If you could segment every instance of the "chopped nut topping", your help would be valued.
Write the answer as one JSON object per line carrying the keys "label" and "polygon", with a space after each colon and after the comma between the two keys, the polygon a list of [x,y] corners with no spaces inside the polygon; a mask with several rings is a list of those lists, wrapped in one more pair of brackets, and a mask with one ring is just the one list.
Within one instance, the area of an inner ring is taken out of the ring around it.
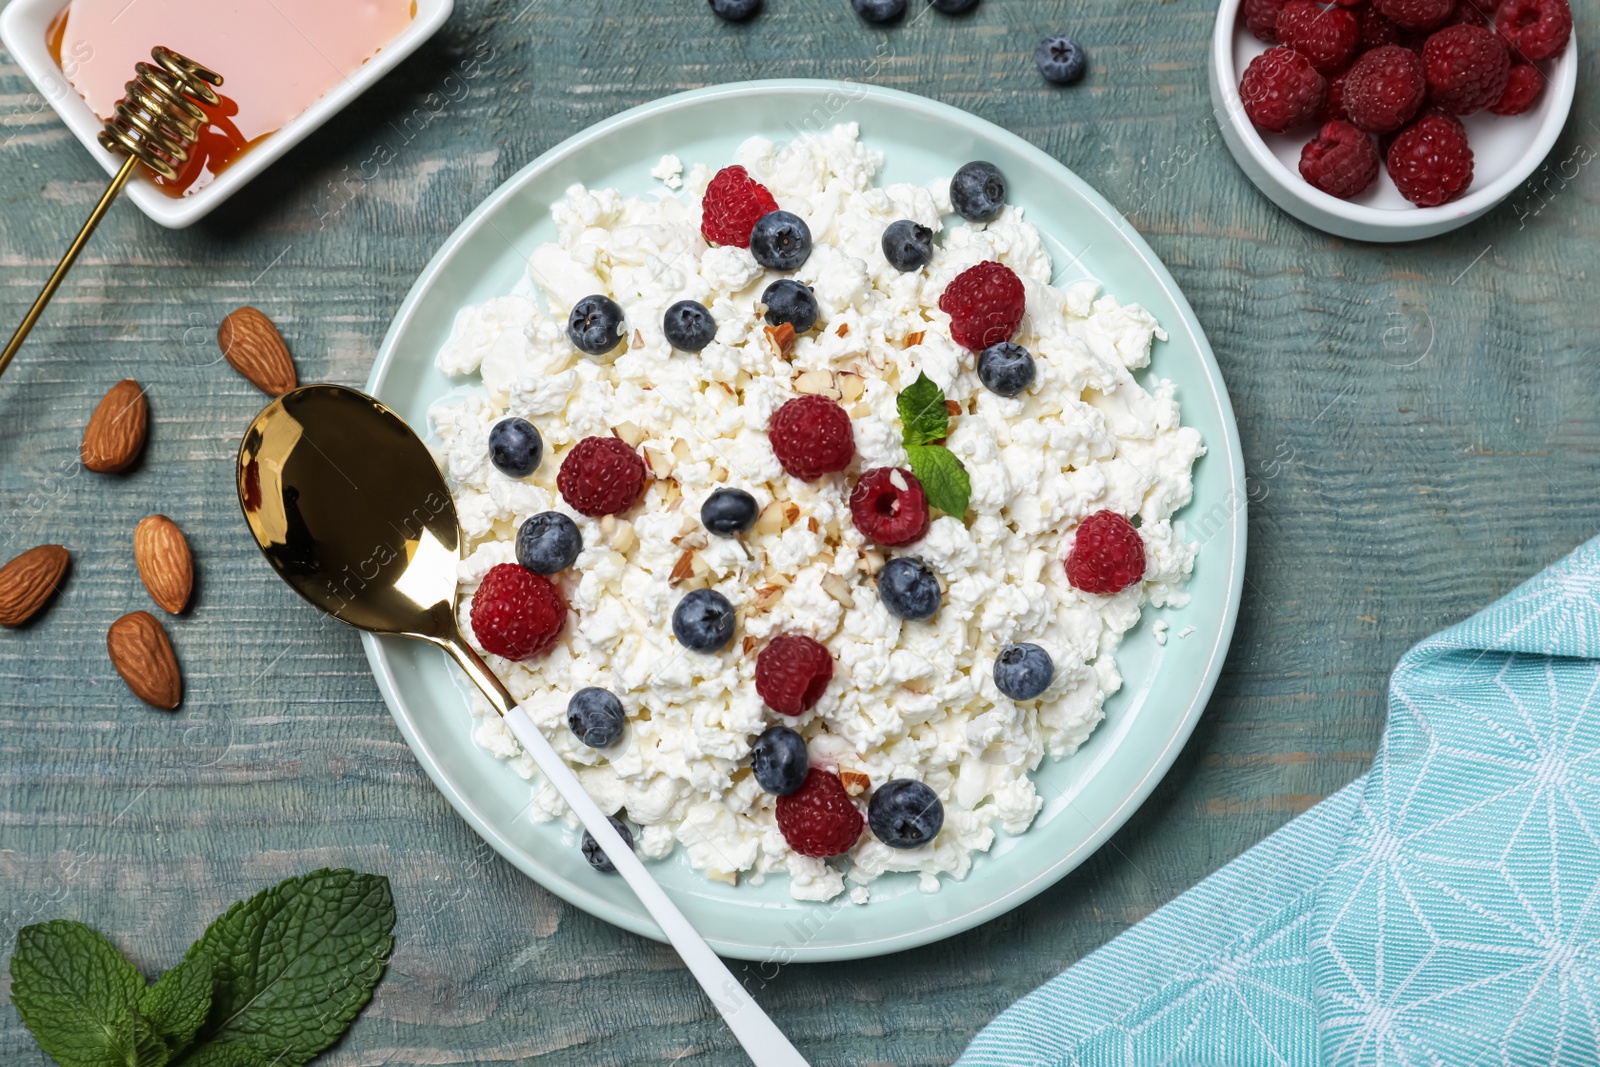
{"label": "chopped nut topping", "polygon": [[768,326],[764,328],[766,341],[771,351],[779,358],[787,360],[792,353],[795,345],[795,332],[792,324],[784,323],[777,326]]}

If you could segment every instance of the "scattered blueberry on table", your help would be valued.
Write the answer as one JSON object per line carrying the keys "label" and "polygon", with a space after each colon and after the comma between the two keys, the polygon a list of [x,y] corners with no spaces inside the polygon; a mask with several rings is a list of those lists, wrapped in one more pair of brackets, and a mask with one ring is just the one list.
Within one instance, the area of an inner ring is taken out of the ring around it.
{"label": "scattered blueberry on table", "polygon": [[756,498],[745,490],[734,488],[718,488],[708,496],[701,509],[701,520],[708,531],[720,537],[734,537],[750,529],[759,517],[760,508]]}
{"label": "scattered blueberry on table", "polygon": [[537,429],[526,420],[519,417],[510,417],[499,421],[491,429],[488,440],[490,460],[496,469],[510,477],[519,478],[532,474],[541,464],[543,452],[543,440]]}
{"label": "scattered blueberry on table", "polygon": [[757,220],[750,237],[750,251],[758,263],[770,269],[786,271],[796,270],[807,260],[812,248],[812,236],[805,221],[791,212],[779,210],[765,214]]}
{"label": "scattered blueberry on table", "polygon": [[1087,56],[1083,48],[1073,37],[1066,35],[1053,35],[1042,40],[1034,54],[1040,74],[1048,81],[1055,84],[1072,84],[1081,79],[1085,73]]}
{"label": "scattered blueberry on table", "polygon": [[930,6],[935,10],[944,14],[962,14],[974,8],[979,0],[930,0]]}
{"label": "scattered blueberry on table", "polygon": [[1006,203],[1007,184],[1003,175],[995,165],[986,161],[973,161],[962,166],[951,179],[949,191],[952,205],[956,212],[970,222],[990,222],[1000,215]]}
{"label": "scattered blueberry on table", "polygon": [[762,0],[709,0],[709,5],[714,14],[728,22],[743,22],[752,18],[761,10]]}
{"label": "scattered blueberry on table", "polygon": [[526,519],[519,529],[515,548],[518,563],[532,573],[546,575],[570,568],[582,550],[582,536],[575,522],[569,517],[558,512],[546,511]]}
{"label": "scattered blueberry on table", "polygon": [[999,653],[995,660],[993,677],[997,688],[1006,696],[1014,700],[1028,700],[1037,697],[1047,689],[1053,680],[1054,668],[1052,659],[1042,647],[1030,642],[1009,645]]}
{"label": "scattered blueberry on table", "polygon": [[868,825],[872,832],[883,844],[896,849],[916,848],[931,842],[942,828],[944,816],[942,803],[932,789],[923,783],[909,779],[893,779],[874,790],[868,809]]}
{"label": "scattered blueberry on table", "polygon": [[906,0],[852,0],[852,5],[857,15],[868,22],[877,23],[884,23],[892,21],[903,15],[906,7]]}
{"label": "scattered blueberry on table", "polygon": [[936,614],[940,605],[942,594],[937,576],[925,562],[915,557],[898,557],[887,562],[877,576],[878,591],[884,607],[893,615],[906,620],[925,620]]}
{"label": "scattered blueberry on table", "polygon": [[672,621],[673,631],[680,643],[690,650],[706,653],[714,652],[726,646],[733,636],[736,620],[734,608],[724,595],[714,590],[700,589],[687,593],[674,610]]}
{"label": "scattered blueberry on table", "polygon": [[1026,390],[1035,378],[1036,370],[1033,358],[1025,347],[1014,342],[1007,341],[991,345],[981,351],[977,360],[977,371],[981,383],[992,392],[1005,397],[1014,397]]}
{"label": "scattered blueberry on table", "polygon": [[787,323],[792,326],[796,333],[804,333],[814,326],[820,312],[815,296],[809,287],[791,279],[776,280],[764,290],[760,301],[766,308],[764,317],[767,323],[775,326]]}
{"label": "scattered blueberry on table", "polygon": [[623,334],[625,316],[622,308],[616,301],[606,296],[597,294],[582,298],[571,311],[568,322],[568,336],[574,346],[587,354],[597,356],[609,353],[620,343]]}
{"label": "scattered blueberry on table", "polygon": [[885,257],[892,267],[904,273],[918,271],[929,263],[933,255],[933,230],[910,220],[899,220],[892,223],[885,229],[881,242]]}
{"label": "scattered blueberry on table", "polygon": [[715,339],[716,324],[710,310],[696,300],[685,299],[672,304],[663,315],[663,332],[669,344],[675,349],[688,352],[700,352]]}
{"label": "scattered blueberry on table", "polygon": [[[616,868],[610,859],[600,847],[592,835],[586,830],[582,836],[581,851],[591,866],[600,873],[614,873]],[[631,850],[634,844],[632,833],[626,825],[617,818],[608,816],[608,820]]]}
{"label": "scattered blueberry on table", "polygon": [[767,793],[782,796],[796,792],[805,782],[809,766],[809,756],[805,741],[799,733],[785,726],[771,726],[758,737],[751,750],[751,769],[756,780]]}

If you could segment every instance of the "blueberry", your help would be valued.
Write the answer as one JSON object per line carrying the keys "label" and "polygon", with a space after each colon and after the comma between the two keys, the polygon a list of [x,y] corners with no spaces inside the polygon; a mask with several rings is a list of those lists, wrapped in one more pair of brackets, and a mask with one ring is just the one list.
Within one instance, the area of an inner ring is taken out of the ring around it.
{"label": "blueberry", "polygon": [[682,300],[668,308],[663,319],[663,331],[668,342],[674,348],[682,351],[699,352],[715,338],[716,324],[709,310],[702,304],[693,300]]}
{"label": "blueberry", "polygon": [[680,643],[693,651],[709,653],[724,648],[733,637],[736,621],[734,608],[725,596],[714,590],[701,589],[692,591],[682,598],[673,613],[672,622],[673,631]]}
{"label": "blueberry", "polygon": [[541,465],[543,449],[542,437],[532,424],[520,417],[510,417],[497,422],[490,431],[488,441],[490,459],[495,468],[511,477],[524,477],[532,473]]}
{"label": "blueberry", "polygon": [[709,0],[709,5],[714,14],[726,21],[735,22],[745,21],[753,17],[761,8],[761,0]]}
{"label": "blueberry", "polygon": [[864,20],[875,23],[883,23],[891,21],[901,16],[906,8],[906,0],[852,0],[852,5],[856,13]]}
{"label": "blueberry", "polygon": [[524,568],[535,574],[551,574],[570,568],[582,549],[582,537],[575,522],[567,516],[558,512],[548,511],[529,517],[520,527],[515,545],[517,560]]}
{"label": "blueberry", "polygon": [[[585,831],[582,838],[581,849],[586,859],[595,870],[602,873],[615,873],[615,866],[590,833]],[[617,818],[608,816],[608,820],[630,849],[634,846],[633,837],[628,827]]]}
{"label": "blueberry", "polygon": [[909,779],[892,779],[875,789],[868,805],[868,823],[874,835],[888,847],[900,849],[916,848],[932,841],[942,828],[944,813],[942,804],[932,789],[920,782]]}
{"label": "blueberry", "polygon": [[742,489],[730,488],[719,488],[707,497],[701,508],[701,519],[708,531],[721,537],[733,537],[751,528],[758,517],[760,509],[755,497]]}
{"label": "blueberry", "polygon": [[919,620],[931,618],[939,609],[942,594],[937,576],[922,560],[915,557],[897,557],[886,563],[879,572],[877,581],[880,598],[885,608],[892,614],[904,619]]}
{"label": "blueberry", "polygon": [[964,13],[976,6],[978,0],[930,0],[930,5],[935,10],[945,14],[959,14]]}
{"label": "blueberry", "polygon": [[799,733],[787,727],[773,726],[764,731],[752,746],[751,767],[756,780],[766,792],[780,797],[795,793],[805,782],[809,767],[809,757],[805,742]]}
{"label": "blueberry", "polygon": [[763,292],[761,302],[766,308],[764,318],[769,325],[791,324],[797,333],[804,333],[815,325],[819,312],[816,298],[809,287],[791,279],[780,279],[770,284]]}
{"label": "blueberry", "polygon": [[593,748],[604,748],[616,742],[625,728],[626,718],[620,700],[608,690],[597,687],[586,687],[573,694],[567,707],[567,722],[574,735],[584,744]]}
{"label": "blueberry", "polygon": [[950,182],[950,198],[955,211],[970,222],[988,222],[998,217],[1005,206],[1007,184],[1001,172],[991,163],[983,161],[972,161],[960,168]]}
{"label": "blueberry", "polygon": [[928,264],[933,255],[932,230],[911,220],[899,220],[889,225],[884,231],[881,242],[883,252],[890,265],[902,272],[911,272],[919,270]]}
{"label": "blueberry", "polygon": [[980,352],[977,361],[977,372],[982,384],[992,392],[1005,397],[1014,397],[1028,388],[1034,380],[1036,371],[1034,360],[1026,348],[1016,343],[1007,341],[991,345]]}
{"label": "blueberry", "polygon": [[1054,668],[1050,655],[1040,646],[1030,643],[1021,643],[1008,646],[996,656],[993,674],[996,686],[1005,695],[1014,700],[1027,700],[1035,698],[1047,689],[1053,680]]}
{"label": "blueberry", "polygon": [[1083,76],[1086,66],[1086,53],[1075,39],[1066,35],[1055,35],[1043,39],[1037,49],[1035,58],[1039,71],[1047,81],[1058,84],[1069,84],[1077,81]]}
{"label": "blueberry", "polygon": [[590,355],[603,355],[613,350],[621,341],[624,331],[624,311],[612,298],[597,294],[583,298],[573,308],[568,319],[568,336],[574,346]]}
{"label": "blueberry", "polygon": [[798,216],[786,211],[779,210],[767,213],[757,220],[751,234],[749,248],[756,261],[769,269],[789,271],[799,268],[808,258],[812,248],[812,239],[808,225]]}

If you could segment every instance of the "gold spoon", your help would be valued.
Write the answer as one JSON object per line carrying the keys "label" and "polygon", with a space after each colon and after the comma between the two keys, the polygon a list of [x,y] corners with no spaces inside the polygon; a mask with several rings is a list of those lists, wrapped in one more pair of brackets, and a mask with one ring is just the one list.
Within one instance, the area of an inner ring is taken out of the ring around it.
{"label": "gold spoon", "polygon": [[448,652],[501,714],[514,735],[578,817],[672,943],[757,1067],[806,1067],[806,1062],[674,905],[506,688],[463,638],[457,625],[457,567],[463,547],[453,501],[442,475],[425,445],[398,415],[371,397],[346,387],[320,384],[300,387],[269,403],[246,430],[238,457],[238,492],[246,521],[270,564],[289,585],[321,610],[363,631],[428,640]]}

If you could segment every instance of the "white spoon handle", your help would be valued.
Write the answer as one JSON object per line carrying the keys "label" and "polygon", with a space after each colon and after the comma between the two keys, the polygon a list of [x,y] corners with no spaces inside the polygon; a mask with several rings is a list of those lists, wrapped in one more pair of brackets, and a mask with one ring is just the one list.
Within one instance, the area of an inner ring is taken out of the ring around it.
{"label": "white spoon handle", "polygon": [[641,861],[619,835],[562,758],[478,656],[463,644],[450,649],[469,675],[500,710],[510,730],[593,837],[667,937],[757,1067],[808,1067],[807,1062],[764,1012],[674,904]]}

